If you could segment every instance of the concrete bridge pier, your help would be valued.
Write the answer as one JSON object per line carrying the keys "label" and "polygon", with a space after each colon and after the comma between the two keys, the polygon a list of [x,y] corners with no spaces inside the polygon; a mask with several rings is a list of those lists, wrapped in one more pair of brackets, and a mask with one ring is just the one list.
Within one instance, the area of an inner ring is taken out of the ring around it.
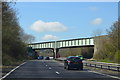
{"label": "concrete bridge pier", "polygon": [[59,52],[59,48],[54,48],[53,53],[54,51],[54,56],[53,54],[54,58],[55,59],[61,56],[60,55],[58,52]]}

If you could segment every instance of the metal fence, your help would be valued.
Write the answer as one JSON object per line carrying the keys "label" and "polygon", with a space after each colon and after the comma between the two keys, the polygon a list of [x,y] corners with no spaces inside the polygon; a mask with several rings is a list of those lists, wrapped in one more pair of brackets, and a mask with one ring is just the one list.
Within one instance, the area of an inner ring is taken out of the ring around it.
{"label": "metal fence", "polygon": [[98,68],[110,70],[116,71],[120,72],[120,64],[107,63],[93,62],[95,61],[91,62],[93,61],[83,61],[85,67],[86,66]]}

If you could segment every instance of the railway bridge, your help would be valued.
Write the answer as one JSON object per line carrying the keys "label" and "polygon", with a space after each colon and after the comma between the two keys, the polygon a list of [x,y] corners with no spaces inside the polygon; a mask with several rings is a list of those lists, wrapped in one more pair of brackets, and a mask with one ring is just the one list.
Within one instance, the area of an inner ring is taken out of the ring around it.
{"label": "railway bridge", "polygon": [[70,48],[83,47],[94,47],[94,38],[93,37],[89,38],[80,38],[76,39],[62,40],[56,41],[44,42],[36,43],[32,43],[27,46],[32,47],[33,50],[47,49],[52,49],[54,53],[54,57],[55,59],[58,55],[58,53],[59,49],[64,48]]}

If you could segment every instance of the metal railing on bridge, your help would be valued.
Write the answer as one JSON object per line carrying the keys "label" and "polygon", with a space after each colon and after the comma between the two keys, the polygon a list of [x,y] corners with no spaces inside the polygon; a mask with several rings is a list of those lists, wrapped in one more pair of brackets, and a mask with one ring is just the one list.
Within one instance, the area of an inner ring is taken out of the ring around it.
{"label": "metal railing on bridge", "polygon": [[75,39],[65,40],[55,41],[47,42],[35,43],[29,44],[29,47],[32,47],[33,49],[46,48],[59,48],[66,47],[79,46],[93,46],[94,44],[94,39],[92,38],[78,38],[80,39]]}

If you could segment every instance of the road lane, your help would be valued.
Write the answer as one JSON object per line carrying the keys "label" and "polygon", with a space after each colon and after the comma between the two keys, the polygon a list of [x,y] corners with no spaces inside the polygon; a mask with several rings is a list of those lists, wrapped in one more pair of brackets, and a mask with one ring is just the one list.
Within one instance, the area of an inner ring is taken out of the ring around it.
{"label": "road lane", "polygon": [[63,63],[57,63],[56,61],[50,62],[52,61],[45,61],[46,64],[51,67],[56,71],[60,73],[60,77],[65,78],[103,78],[101,79],[106,78],[111,78],[105,75],[100,74],[93,72],[89,69],[86,69],[86,68],[83,70],[67,70],[63,68]]}
{"label": "road lane", "polygon": [[61,63],[56,62],[58,61],[50,60],[32,60],[25,63],[25,64],[21,66],[5,78],[49,78],[47,79],[52,78],[69,78],[73,79],[77,78],[81,78],[84,79],[82,78],[86,79],[84,78],[89,79],[87,78],[92,79],[102,79],[100,80],[106,79],[104,80],[108,79],[108,80],[110,79],[117,80],[117,79],[109,77],[109,76],[99,74],[91,72],[90,73],[90,69],[78,70],[68,70],[64,69],[63,64]]}
{"label": "road lane", "polygon": [[7,77],[8,78],[44,78],[44,77],[48,78],[46,77],[50,78],[54,78],[55,77],[56,79],[57,75],[56,77],[55,72],[51,71],[52,70],[48,70],[50,69],[46,66],[45,65],[43,61],[39,61],[35,60],[36,61],[29,61],[25,64],[16,70]]}

